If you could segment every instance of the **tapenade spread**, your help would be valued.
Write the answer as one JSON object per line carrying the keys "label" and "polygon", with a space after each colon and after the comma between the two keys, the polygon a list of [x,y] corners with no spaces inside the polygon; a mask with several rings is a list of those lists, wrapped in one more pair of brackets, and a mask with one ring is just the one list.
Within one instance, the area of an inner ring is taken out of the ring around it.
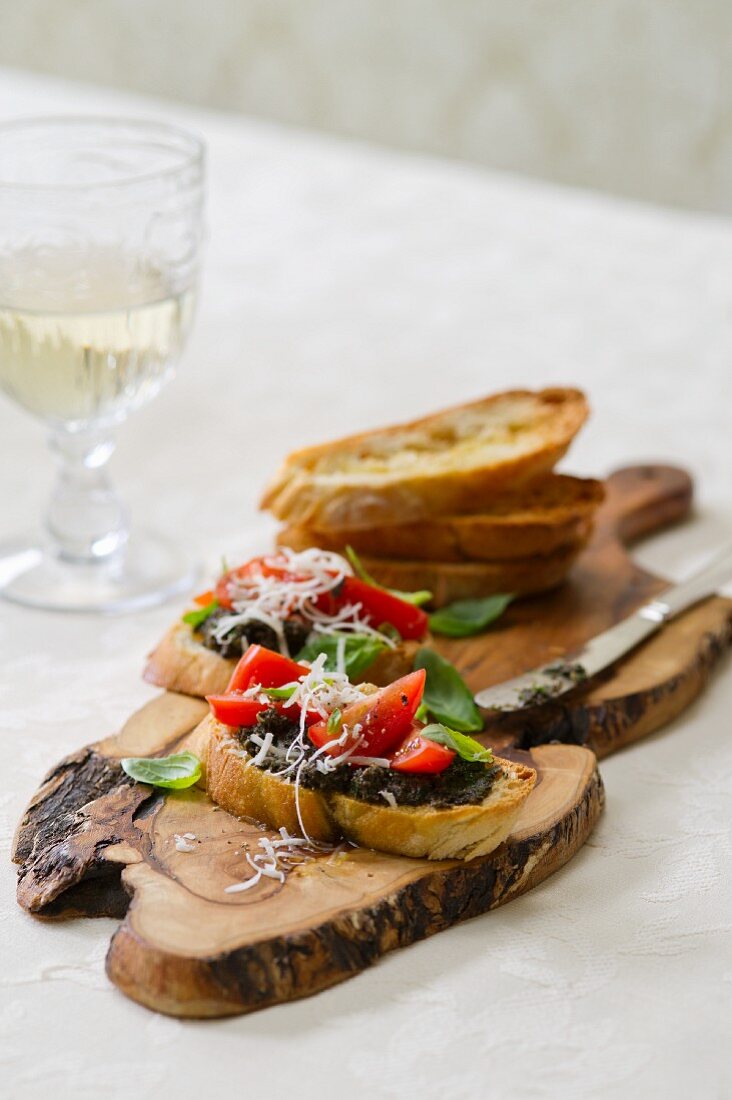
{"label": "tapenade spread", "polygon": [[[249,645],[261,645],[276,652],[280,651],[279,639],[275,630],[267,624],[255,619],[234,625],[219,638],[217,634],[222,618],[230,616],[230,612],[223,608],[218,608],[209,615],[195,631],[196,639],[207,648],[215,652],[224,659],[238,659]],[[296,654],[304,647],[311,628],[302,620],[294,618],[283,621],[283,631],[290,654]]]}
{"label": "tapenade spread", "polygon": [[[360,800],[372,803],[390,800],[383,795],[391,794],[399,806],[420,806],[429,805],[439,808],[480,803],[487,797],[501,771],[499,766],[467,761],[457,757],[446,770],[437,775],[425,775],[402,773],[380,766],[373,765],[356,767],[344,764],[330,771],[319,771],[315,761],[307,761],[300,770],[300,782],[303,787],[317,790],[341,793]],[[268,709],[259,715],[255,726],[237,729],[237,738],[251,756],[256,756],[260,746],[257,741],[252,740],[252,733],[260,738],[267,733],[273,733],[273,745],[286,749],[298,734],[298,723],[273,709]]]}

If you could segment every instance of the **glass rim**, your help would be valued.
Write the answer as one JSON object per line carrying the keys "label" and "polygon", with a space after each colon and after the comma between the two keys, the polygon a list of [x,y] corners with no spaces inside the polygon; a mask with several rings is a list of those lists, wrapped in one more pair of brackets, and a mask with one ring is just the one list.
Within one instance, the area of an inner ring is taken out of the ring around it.
{"label": "glass rim", "polygon": [[182,139],[180,163],[157,170],[146,170],[120,175],[118,179],[84,183],[40,183],[5,180],[0,169],[0,191],[55,192],[88,192],[113,188],[128,187],[177,175],[192,167],[205,165],[206,147],[204,140],[197,134],[175,123],[124,116],[84,115],[49,115],[21,117],[0,122],[0,142],[5,134],[18,130],[48,127],[61,129],[74,126],[97,126],[111,129],[135,128],[141,131]]}

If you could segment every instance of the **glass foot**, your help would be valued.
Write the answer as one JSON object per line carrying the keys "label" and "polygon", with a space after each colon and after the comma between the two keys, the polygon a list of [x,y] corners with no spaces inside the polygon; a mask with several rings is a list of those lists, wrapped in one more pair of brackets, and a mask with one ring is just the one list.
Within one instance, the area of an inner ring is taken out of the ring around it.
{"label": "glass foot", "polygon": [[82,563],[66,560],[42,544],[41,540],[19,540],[11,544],[0,545],[0,595],[16,603],[35,608],[58,611],[117,613],[134,610],[158,604],[176,595],[192,591],[201,569],[173,542],[162,536],[136,529],[122,553],[98,562]]}

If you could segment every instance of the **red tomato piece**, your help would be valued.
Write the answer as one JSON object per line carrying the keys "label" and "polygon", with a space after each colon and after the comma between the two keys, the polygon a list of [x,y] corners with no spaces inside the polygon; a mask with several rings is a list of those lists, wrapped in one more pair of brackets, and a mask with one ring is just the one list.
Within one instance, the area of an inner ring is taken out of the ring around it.
{"label": "red tomato piece", "polygon": [[[319,610],[333,615],[345,603],[360,603],[370,625],[378,627],[385,622],[394,626],[403,639],[418,640],[424,637],[428,628],[428,615],[424,610],[400,598],[392,593],[353,576],[346,576],[336,589],[315,598],[314,603]],[[221,607],[228,609],[232,606],[229,588],[232,581],[261,577],[275,577],[285,580],[305,580],[305,574],[295,574],[287,569],[287,560],[276,555],[257,557],[223,574],[216,586],[214,595]]]}
{"label": "red tomato piece", "polygon": [[225,609],[231,609],[232,603],[229,593],[229,583],[237,574],[237,570],[229,570],[220,577],[215,586],[214,595],[220,606]]}
{"label": "red tomato piece", "polygon": [[396,628],[403,639],[418,640],[426,636],[428,625],[428,616],[425,611],[385,590],[369,584],[359,578],[349,576],[345,578],[338,594],[338,603],[361,603],[371,625],[377,627],[384,623],[389,623]]}
{"label": "red tomato piece", "polygon": [[226,693],[228,694],[207,696],[213,715],[218,721],[226,725],[235,727],[255,725],[258,714],[267,709],[268,705],[254,700],[244,699],[236,693]]}
{"label": "red tomato piece", "polygon": [[256,557],[248,562],[225,572],[218,580],[214,594],[220,605],[228,610],[232,605],[229,589],[231,582],[238,580],[255,579],[263,577],[277,577],[281,579],[296,579],[296,575],[287,571],[285,559],[278,559],[276,555]]}
{"label": "red tomato piece", "polygon": [[401,742],[412,725],[415,713],[422,699],[426,675],[425,670],[419,669],[344,709],[337,730],[328,730],[328,720],[322,720],[310,727],[309,736],[317,748],[337,738],[344,725],[351,731],[357,724],[361,727],[356,738],[349,738],[344,745],[335,745],[326,751],[331,755],[339,755],[360,740],[360,755],[382,756]]}
{"label": "red tomato piece", "polygon": [[407,738],[391,759],[391,768],[396,771],[412,774],[438,774],[444,771],[452,762],[456,755],[454,751],[427,738],[421,736],[417,728]]}
{"label": "red tomato piece", "polygon": [[[221,695],[207,697],[214,717],[223,724],[235,727],[245,727],[254,725],[259,714],[266,710],[273,709],[289,718],[298,724],[301,716],[300,707],[287,707],[282,701],[269,701],[262,703],[255,700],[243,699],[240,692],[232,692]],[[307,727],[322,721],[322,715],[316,711],[307,711],[305,721]]]}
{"label": "red tomato piece", "polygon": [[308,668],[280,654],[259,645],[250,645],[238,662],[227,688],[227,693],[245,690],[254,684],[264,687],[279,687],[296,681],[308,672]]}

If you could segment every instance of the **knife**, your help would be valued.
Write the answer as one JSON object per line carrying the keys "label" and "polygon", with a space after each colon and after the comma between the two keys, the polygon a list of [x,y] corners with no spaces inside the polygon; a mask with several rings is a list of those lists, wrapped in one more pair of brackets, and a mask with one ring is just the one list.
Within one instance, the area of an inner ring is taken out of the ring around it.
{"label": "knife", "polygon": [[485,710],[515,711],[553,701],[604,670],[662,628],[665,624],[682,612],[715,593],[720,585],[732,578],[732,544],[698,572],[679,584],[670,587],[624,620],[595,637],[565,658],[547,663],[512,679],[483,690],[474,695],[476,704]]}

